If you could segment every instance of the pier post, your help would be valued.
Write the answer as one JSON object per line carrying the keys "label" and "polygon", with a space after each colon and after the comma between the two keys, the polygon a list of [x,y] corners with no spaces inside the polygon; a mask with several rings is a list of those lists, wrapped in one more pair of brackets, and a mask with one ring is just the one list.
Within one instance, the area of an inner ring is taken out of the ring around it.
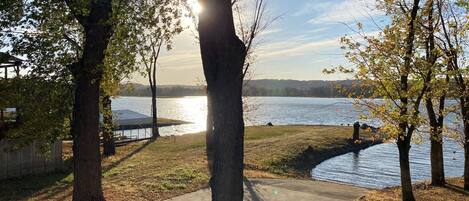
{"label": "pier post", "polygon": [[360,124],[358,121],[354,123],[353,126],[353,132],[352,139],[353,141],[361,139],[360,138],[360,134],[359,136],[360,128]]}

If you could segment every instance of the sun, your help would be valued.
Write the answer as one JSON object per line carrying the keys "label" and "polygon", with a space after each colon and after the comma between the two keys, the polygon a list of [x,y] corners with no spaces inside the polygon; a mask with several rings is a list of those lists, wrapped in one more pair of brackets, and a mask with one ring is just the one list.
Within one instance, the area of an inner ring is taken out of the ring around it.
{"label": "sun", "polygon": [[196,14],[200,14],[202,12],[203,8],[198,2],[198,0],[191,0],[190,2],[190,6],[192,10],[193,13]]}
{"label": "sun", "polygon": [[199,4],[198,0],[187,0],[183,10],[184,14],[181,21],[183,26],[187,26],[190,27],[195,28],[197,19],[199,14],[202,12],[203,12],[203,6],[200,4]]}

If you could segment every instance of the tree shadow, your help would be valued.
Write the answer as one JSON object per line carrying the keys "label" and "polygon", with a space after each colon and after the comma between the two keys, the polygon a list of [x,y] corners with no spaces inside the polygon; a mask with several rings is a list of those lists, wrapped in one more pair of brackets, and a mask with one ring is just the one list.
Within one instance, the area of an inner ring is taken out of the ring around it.
{"label": "tree shadow", "polygon": [[[55,172],[36,175],[26,175],[21,177],[2,180],[0,180],[0,200],[26,200],[34,196],[41,196],[41,199],[46,200],[51,199],[60,200],[64,200],[72,194],[73,190],[66,192],[69,188],[72,188],[73,183],[73,179],[67,180],[66,178],[70,176],[73,172],[73,157],[70,157],[63,161],[64,165],[62,169]],[[142,145],[117,161],[103,168],[103,173],[108,171],[118,166],[123,162],[142,150],[152,142],[148,141]],[[46,191],[43,193],[40,191]]]}
{"label": "tree shadow", "polygon": [[105,167],[103,167],[103,173],[107,172],[116,167],[120,165],[120,164],[128,159],[138,153],[154,141],[148,140],[143,144],[143,145],[129,153],[129,154],[123,157],[117,161]]}
{"label": "tree shadow", "polygon": [[46,196],[45,196],[41,199],[46,200],[54,199],[57,200],[64,200],[68,197],[74,192],[71,189],[70,191],[63,194],[58,197],[56,196],[58,195],[63,192],[64,192],[68,189],[72,187],[72,185],[74,184],[70,183],[64,186],[54,187],[53,190],[48,191]]}
{"label": "tree shadow", "polygon": [[62,192],[71,186],[71,181],[64,180],[72,173],[72,159],[70,158],[63,161],[63,168],[54,172],[35,175],[25,175],[21,177],[2,180],[0,180],[0,200],[24,200],[31,197],[34,194],[53,186],[58,186],[47,190],[47,196],[44,198],[50,198],[55,196]]}
{"label": "tree shadow", "polygon": [[249,179],[245,177],[243,178],[245,186],[246,184],[247,190],[251,196],[252,197],[252,201],[264,201],[258,194],[254,188],[254,186],[251,181],[247,180]]}
{"label": "tree shadow", "polygon": [[464,195],[468,195],[469,197],[469,192],[465,191],[464,188],[459,186],[447,183],[446,183],[444,187],[454,192],[459,193]]}

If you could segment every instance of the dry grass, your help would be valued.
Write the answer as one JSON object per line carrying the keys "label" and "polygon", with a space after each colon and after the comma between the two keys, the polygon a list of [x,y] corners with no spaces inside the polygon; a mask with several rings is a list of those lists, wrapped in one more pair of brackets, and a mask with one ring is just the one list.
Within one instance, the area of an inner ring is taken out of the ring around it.
{"label": "dry grass", "polygon": [[[116,156],[103,159],[103,186],[105,197],[109,200],[161,200],[197,190],[206,186],[209,177],[207,172],[205,152],[205,137],[202,133],[175,137],[163,137],[152,143],[140,142],[118,147]],[[348,151],[352,146],[348,143],[348,139],[352,132],[352,127],[318,126],[284,126],[266,127],[261,126],[246,128],[245,153],[245,176],[250,177],[271,178],[294,177],[305,178],[309,177],[309,172],[305,171],[321,161],[338,154]],[[65,172],[0,181],[0,200],[71,200],[73,174],[71,174],[70,159],[67,160],[68,167]],[[364,132],[362,137],[371,138],[372,134]],[[69,153],[70,146],[65,146],[65,153]],[[301,162],[304,160],[309,163]]]}
{"label": "dry grass", "polygon": [[[453,178],[447,180],[448,184],[444,187],[434,187],[430,185],[428,181],[426,182],[415,184],[413,188],[414,194],[416,200],[433,201],[469,201],[469,193],[463,191],[463,178]],[[358,200],[365,201],[401,201],[401,190],[398,186],[393,188],[387,188],[380,190],[376,190],[372,191],[363,197]]]}
{"label": "dry grass", "polygon": [[[283,177],[306,178],[310,177],[309,172],[311,168],[323,161],[334,156],[343,154],[360,147],[360,145],[356,146],[350,146],[349,141],[352,131],[352,127],[322,126],[283,126],[279,127],[252,127],[247,130],[245,154],[245,169],[250,170],[256,170],[269,173]],[[369,132],[362,131],[362,136],[366,139],[370,139],[374,136]],[[362,149],[370,145],[364,143]]]}

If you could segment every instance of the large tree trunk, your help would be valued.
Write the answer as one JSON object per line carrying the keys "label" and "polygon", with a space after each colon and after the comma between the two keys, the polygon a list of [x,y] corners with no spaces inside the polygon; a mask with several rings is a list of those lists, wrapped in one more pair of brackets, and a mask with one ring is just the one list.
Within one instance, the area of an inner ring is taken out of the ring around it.
{"label": "large tree trunk", "polygon": [[110,156],[115,155],[115,143],[113,131],[112,109],[112,104],[111,97],[108,95],[104,95],[102,100],[103,118],[103,125],[102,129],[103,137],[103,155],[106,156]]}
{"label": "large tree trunk", "polygon": [[[213,200],[236,200],[241,201],[243,198],[243,162],[244,148],[243,144],[244,138],[244,125],[242,111],[241,91],[239,86],[232,86],[228,87],[216,87],[218,88],[212,106],[214,110],[214,128],[213,132],[215,149],[214,150],[214,156],[212,180],[212,186]],[[229,92],[231,89],[233,92]]]}
{"label": "large tree trunk", "polygon": [[208,167],[210,175],[213,175],[213,171],[214,151],[214,146],[213,127],[213,115],[212,102],[211,98],[212,96],[207,93],[207,109],[206,136],[206,150]]}
{"label": "large tree trunk", "polygon": [[[73,201],[79,201],[91,200],[95,201],[104,200],[101,185],[101,163],[99,145],[99,103],[99,81],[92,81],[95,76],[88,73],[84,73],[77,77],[77,81],[75,95],[75,100],[73,117],[72,132],[74,137],[73,146],[74,182]],[[83,65],[83,67],[88,68],[87,66]]]}
{"label": "large tree trunk", "polygon": [[236,35],[233,19],[231,4],[231,0],[199,0],[204,7],[204,11],[200,14],[199,21],[199,31],[201,52],[205,77],[206,77],[209,100],[211,106],[213,119],[213,151],[214,155],[213,168],[213,173],[210,182],[212,193],[212,200],[217,201],[243,201],[243,181],[244,127],[242,101],[243,68],[246,54],[246,49],[243,43]]}
{"label": "large tree trunk", "polygon": [[85,38],[82,58],[72,66],[72,70],[76,84],[72,126],[71,131],[73,138],[73,172],[74,176],[73,185],[73,201],[100,201],[104,200],[101,184],[101,162],[99,146],[99,110],[100,80],[102,77],[102,68],[105,53],[109,40],[112,35],[112,23],[108,22],[111,19],[112,7],[110,0],[97,1],[90,1],[88,6],[89,10],[87,16],[83,16],[83,11],[77,7],[78,4],[67,2],[80,23],[83,25],[85,32]]}
{"label": "large tree trunk", "polygon": [[157,121],[157,107],[156,90],[156,86],[152,86],[151,88],[152,94],[152,140],[156,140],[159,136],[160,137]]}
{"label": "large tree trunk", "polygon": [[405,201],[415,201],[413,194],[411,177],[410,168],[409,156],[410,146],[410,141],[407,137],[403,140],[398,140],[397,144],[399,151],[399,157],[401,181],[402,196],[402,200]]}

